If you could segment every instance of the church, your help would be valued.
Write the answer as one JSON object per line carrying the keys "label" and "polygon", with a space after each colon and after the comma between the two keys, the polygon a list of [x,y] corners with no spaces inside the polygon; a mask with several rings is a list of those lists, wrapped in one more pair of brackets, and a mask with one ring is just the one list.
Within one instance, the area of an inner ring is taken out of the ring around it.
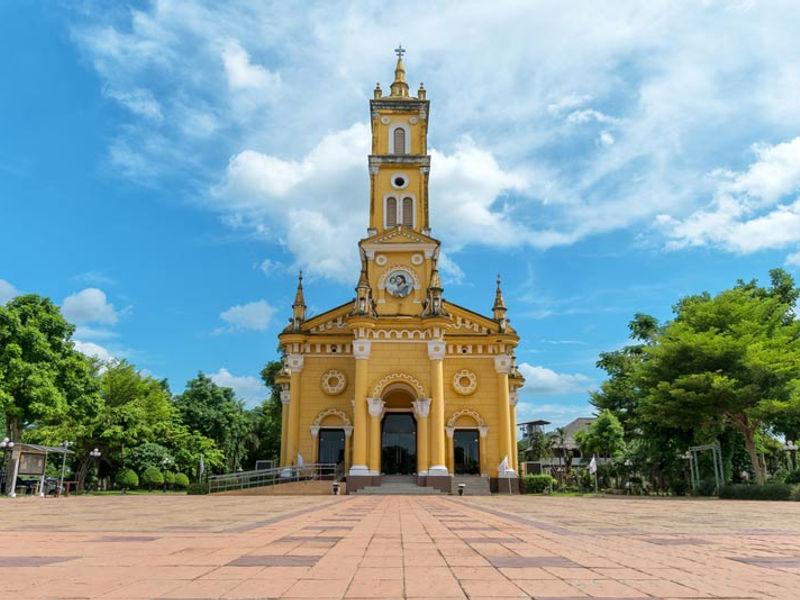
{"label": "church", "polygon": [[446,300],[438,268],[441,245],[430,230],[428,184],[431,164],[427,143],[430,112],[426,90],[421,83],[414,97],[410,93],[400,46],[393,81],[387,94],[376,84],[370,104],[372,151],[368,158],[370,192],[367,236],[358,242],[361,265],[353,300],[311,317],[307,315],[301,274],[288,326],[279,335],[285,366],[277,381],[281,387],[282,413],[281,466],[315,463],[338,463],[345,469],[348,494],[367,486],[379,486],[386,476],[404,475],[417,484],[450,493],[454,477],[486,477],[493,490],[517,489],[516,414],[517,393],[525,381],[515,366],[514,350],[520,339],[509,323],[499,276],[490,317]]}

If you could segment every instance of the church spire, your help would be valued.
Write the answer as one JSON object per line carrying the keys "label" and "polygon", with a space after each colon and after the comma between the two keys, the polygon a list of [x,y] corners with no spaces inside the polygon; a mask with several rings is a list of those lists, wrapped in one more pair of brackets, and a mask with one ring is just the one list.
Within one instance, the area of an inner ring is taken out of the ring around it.
{"label": "church spire", "polygon": [[500,326],[500,331],[502,332],[506,330],[508,324],[508,320],[506,316],[507,309],[504,300],[501,287],[501,278],[499,273],[496,280],[496,289],[495,298],[493,306],[493,317],[495,321],[497,321]]}
{"label": "church spire", "polygon": [[291,329],[294,331],[299,331],[301,326],[305,319],[306,313],[306,308],[302,283],[303,279],[302,270],[298,273],[298,280],[297,289],[294,302],[292,306],[293,312],[292,310]]}
{"label": "church spire", "polygon": [[356,293],[355,305],[350,315],[363,316],[375,316],[374,304],[372,297],[372,292],[367,272],[367,263],[366,258],[362,253],[362,267],[359,279],[355,289]]}
{"label": "church spire", "polygon": [[390,91],[390,95],[394,97],[409,97],[409,87],[405,78],[405,68],[402,56],[407,51],[400,45],[394,50],[398,57],[395,69],[395,77],[394,81],[391,85]]}

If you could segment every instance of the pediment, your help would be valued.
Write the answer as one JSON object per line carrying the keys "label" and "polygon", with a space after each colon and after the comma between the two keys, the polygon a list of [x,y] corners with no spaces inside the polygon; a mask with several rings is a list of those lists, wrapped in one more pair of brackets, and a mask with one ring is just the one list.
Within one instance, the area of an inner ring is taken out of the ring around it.
{"label": "pediment", "polygon": [[[499,333],[499,328],[498,324],[494,319],[453,303],[444,299],[444,306],[450,315],[453,323],[449,331],[451,333],[476,334],[494,334]],[[507,333],[515,334],[513,329],[509,327]]]}
{"label": "pediment", "polygon": [[308,319],[302,324],[302,333],[338,333],[348,330],[347,323],[349,314],[353,307],[353,299],[346,303],[317,315]]}
{"label": "pediment", "polygon": [[361,240],[360,245],[365,248],[376,246],[382,246],[392,244],[411,244],[435,247],[439,246],[440,242],[438,240],[407,227],[398,226],[371,237]]}

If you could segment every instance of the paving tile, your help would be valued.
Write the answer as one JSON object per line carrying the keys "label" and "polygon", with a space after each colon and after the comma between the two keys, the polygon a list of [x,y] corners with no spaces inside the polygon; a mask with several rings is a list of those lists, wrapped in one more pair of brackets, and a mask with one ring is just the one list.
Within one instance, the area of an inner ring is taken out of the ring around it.
{"label": "paving tile", "polygon": [[291,555],[244,555],[229,562],[227,566],[246,567],[269,567],[312,566],[316,564],[321,557],[320,555],[301,556]]}

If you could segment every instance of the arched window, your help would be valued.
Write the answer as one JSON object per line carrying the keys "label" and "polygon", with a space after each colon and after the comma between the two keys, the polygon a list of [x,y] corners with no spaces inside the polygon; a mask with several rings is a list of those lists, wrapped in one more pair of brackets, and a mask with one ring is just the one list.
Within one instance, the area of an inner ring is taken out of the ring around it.
{"label": "arched window", "polygon": [[386,227],[395,227],[397,224],[397,199],[393,197],[388,197],[386,201],[385,219]]}
{"label": "arched window", "polygon": [[402,203],[402,225],[408,227],[414,227],[413,208],[413,199],[409,197],[404,197]]}
{"label": "arched window", "polygon": [[398,126],[393,133],[393,146],[395,155],[406,154],[406,133],[404,129]]}

